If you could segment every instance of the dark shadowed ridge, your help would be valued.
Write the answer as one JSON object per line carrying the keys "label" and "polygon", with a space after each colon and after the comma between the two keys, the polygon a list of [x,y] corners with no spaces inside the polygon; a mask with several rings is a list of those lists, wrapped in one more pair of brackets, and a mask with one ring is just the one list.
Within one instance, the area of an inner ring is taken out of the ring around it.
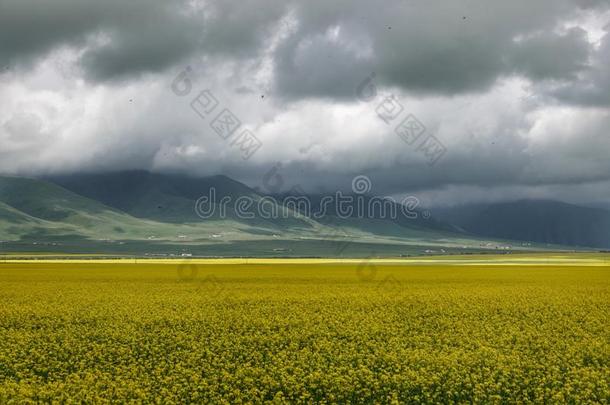
{"label": "dark shadowed ridge", "polygon": [[[232,207],[239,197],[248,196],[256,200],[264,195],[235,180],[223,175],[204,177],[191,177],[187,175],[151,173],[144,171],[121,171],[123,172],[92,174],[76,174],[52,177],[50,180],[76,193],[98,201],[137,217],[167,222],[192,222],[198,220],[194,211],[195,201],[200,197],[209,194],[211,188],[215,189],[217,202],[224,197],[230,197],[231,201],[227,206]],[[336,225],[340,224],[374,233],[400,235],[409,230],[415,229],[454,232],[460,232],[457,228],[448,224],[426,216],[420,211],[415,218],[408,218],[402,214],[400,208],[396,206],[397,218],[384,217],[377,212],[365,218],[357,218],[357,212],[350,218],[338,218],[332,203],[325,215],[314,220],[326,224]],[[311,203],[311,213],[320,212],[320,195],[306,195]],[[286,195],[273,196],[279,203],[283,201]],[[271,222],[286,221],[280,218]],[[363,196],[367,202],[370,196]]]}
{"label": "dark shadowed ridge", "polygon": [[[311,212],[316,213],[324,211],[325,215],[315,219],[322,223],[330,224],[349,221],[351,226],[374,233],[386,234],[400,231],[399,227],[413,229],[432,230],[459,233],[464,231],[446,221],[440,220],[434,217],[434,213],[417,207],[411,208],[403,208],[397,201],[385,199],[384,208],[380,207],[379,203],[382,198],[368,195],[349,195],[355,201],[353,210],[347,218],[339,218],[337,210],[338,204],[336,195],[328,194],[305,195],[311,202]],[[273,196],[279,201],[285,201],[290,197],[303,197],[299,195],[287,193]],[[357,212],[358,200],[364,208],[364,214]],[[323,204],[323,198],[331,199],[331,204]],[[397,226],[392,229],[389,224]],[[393,211],[396,215],[389,215]]]}
{"label": "dark shadowed ridge", "polygon": [[243,184],[222,175],[197,178],[183,175],[150,173],[145,171],[120,171],[122,172],[91,174],[76,174],[50,177],[49,180],[76,193],[98,201],[137,217],[177,223],[194,222],[202,221],[197,216],[194,209],[196,200],[202,196],[209,195],[211,188],[215,190],[217,201],[228,196],[233,201],[240,196],[257,196],[256,192]]}
{"label": "dark shadowed ridge", "polygon": [[116,211],[94,199],[87,198],[70,191],[53,183],[32,178],[0,176],[0,201],[9,206],[30,216],[49,221],[63,220],[75,212],[81,212],[88,215],[95,215],[107,211]]}
{"label": "dark shadowed ridge", "polygon": [[554,244],[603,248],[610,248],[610,211],[604,209],[583,207],[556,201],[544,200],[520,200],[522,201],[488,204],[478,204],[455,207],[436,211],[440,217],[455,224],[470,233],[481,236],[525,241]]}
{"label": "dark shadowed ridge", "polygon": [[101,202],[139,217],[164,217],[169,221],[178,213],[168,211],[172,206],[181,205],[188,201],[188,215],[182,220],[194,220],[193,202],[203,195],[207,195],[210,189],[215,188],[218,199],[227,196],[255,195],[255,192],[243,184],[222,175],[198,178],[180,175],[150,173],[145,171],[120,171],[122,172],[91,174],[78,174],[50,177],[49,180],[76,193]]}
{"label": "dark shadowed ridge", "polygon": [[395,221],[379,217],[338,217],[331,211],[323,218],[314,218],[298,215],[291,208],[282,208],[290,215],[270,218],[256,217],[249,219],[236,218],[236,210],[227,207],[227,217],[203,219],[196,216],[194,208],[196,199],[214,187],[219,197],[231,196],[233,200],[248,195],[255,200],[263,197],[244,185],[225,176],[199,178],[138,172],[63,176],[55,180],[67,188],[45,180],[19,177],[0,177],[0,251],[18,251],[103,252],[145,255],[158,253],[163,255],[189,253],[202,255],[253,256],[346,256],[363,257],[374,254],[397,255],[437,252],[473,252],[493,250],[510,243],[470,236],[452,231],[440,223],[426,219]]}

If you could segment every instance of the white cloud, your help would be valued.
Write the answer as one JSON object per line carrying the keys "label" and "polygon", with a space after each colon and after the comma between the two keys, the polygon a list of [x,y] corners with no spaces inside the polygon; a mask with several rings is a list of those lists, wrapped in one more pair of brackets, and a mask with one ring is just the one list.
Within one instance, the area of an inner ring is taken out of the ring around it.
{"label": "white cloud", "polygon": [[[209,23],[202,40],[189,42],[176,53],[160,54],[155,47],[144,47],[132,65],[120,57],[142,41],[143,33],[109,11],[93,26],[60,31],[54,40],[43,41],[33,32],[23,47],[5,47],[0,54],[11,55],[16,62],[0,73],[0,172],[29,174],[83,170],[143,169],[181,171],[204,175],[224,173],[256,185],[276,162],[282,162],[287,184],[300,184],[314,190],[349,185],[349,177],[362,172],[371,176],[379,193],[417,192],[482,200],[488,188],[501,198],[534,193],[534,186],[564,198],[576,182],[589,185],[584,196],[599,197],[592,189],[610,180],[609,109],[604,103],[584,104],[567,99],[561,91],[572,88],[577,99],[585,83],[604,83],[609,69],[603,63],[610,41],[604,28],[609,13],[595,14],[564,0],[536,5],[525,3],[501,6],[504,12],[482,13],[479,8],[391,3],[385,11],[364,3],[345,5],[265,2],[258,8],[216,3],[156,18],[173,25],[168,30],[171,41],[189,37],[197,12]],[[210,89],[222,106],[230,109],[264,144],[247,162],[231,142],[220,138],[209,126],[212,116],[204,120],[191,109],[189,102],[202,90]],[[399,139],[393,128],[406,114],[414,114],[447,148],[447,154],[434,167],[429,166],[421,152]],[[389,93],[397,96],[405,111],[391,126],[383,122],[374,110]],[[188,63],[192,68],[192,92],[183,98],[171,93],[172,80]],[[367,102],[356,99],[356,87],[374,70],[377,97]],[[120,23],[104,46],[91,40],[113,22]],[[83,57],[92,61],[108,53],[111,61],[93,72]],[[583,60],[561,64],[552,61],[571,51]],[[536,38],[535,45],[522,40],[517,58],[513,45],[521,33],[521,38]],[[583,32],[594,50],[580,46]],[[591,52],[591,69],[584,67],[587,52]],[[30,62],[19,60],[27,53]]]}

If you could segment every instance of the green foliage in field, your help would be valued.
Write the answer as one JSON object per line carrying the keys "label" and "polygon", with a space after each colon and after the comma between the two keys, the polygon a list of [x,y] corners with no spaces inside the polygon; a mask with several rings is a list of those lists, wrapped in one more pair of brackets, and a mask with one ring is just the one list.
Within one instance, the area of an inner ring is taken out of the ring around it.
{"label": "green foliage in field", "polygon": [[47,401],[103,402],[108,401],[252,403],[273,402],[438,402],[543,403],[610,402],[610,270],[606,267],[533,267],[371,266],[363,265],[258,265],[181,267],[179,272],[175,265],[29,264],[5,264],[0,269],[0,402]]}

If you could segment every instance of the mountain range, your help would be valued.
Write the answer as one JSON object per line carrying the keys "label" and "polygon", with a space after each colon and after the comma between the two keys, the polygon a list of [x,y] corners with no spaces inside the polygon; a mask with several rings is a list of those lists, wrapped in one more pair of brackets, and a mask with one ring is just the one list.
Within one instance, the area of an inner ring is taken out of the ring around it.
{"label": "mountain range", "polygon": [[599,208],[583,207],[562,202],[547,200],[519,200],[519,201],[489,204],[475,204],[435,210],[437,217],[450,222],[469,233],[485,237],[508,239],[548,244],[589,247],[606,249],[610,247],[610,211]]}
{"label": "mountain range", "polygon": [[[78,174],[40,178],[0,176],[0,253],[43,252],[132,255],[203,256],[328,256],[337,257],[394,256],[424,254],[559,249],[569,246],[604,248],[610,247],[608,236],[610,212],[600,209],[586,208],[550,201],[529,201],[483,206],[477,205],[439,210],[433,214],[413,208],[402,214],[404,206],[385,199],[386,209],[398,211],[398,216],[386,216],[378,205],[364,216],[356,210],[346,215],[337,211],[335,203],[325,205],[325,211],[320,210],[324,196],[316,195],[304,196],[310,204],[311,212],[303,212],[290,195],[267,196],[224,175],[200,178],[174,174],[160,174],[141,171],[96,174]],[[374,207],[373,196],[355,195],[354,200]],[[243,215],[244,200],[250,201],[250,215]],[[207,203],[202,216],[202,201]],[[265,206],[265,211],[253,209]]]}

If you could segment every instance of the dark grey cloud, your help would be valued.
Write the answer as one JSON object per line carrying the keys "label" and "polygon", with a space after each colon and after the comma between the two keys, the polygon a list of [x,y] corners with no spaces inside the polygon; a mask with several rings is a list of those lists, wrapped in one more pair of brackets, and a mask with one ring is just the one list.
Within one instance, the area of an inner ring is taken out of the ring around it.
{"label": "dark grey cloud", "polygon": [[278,94],[290,97],[343,97],[352,95],[354,84],[364,74],[375,71],[381,84],[400,87],[413,91],[447,94],[485,90],[500,77],[517,72],[534,80],[571,78],[585,68],[589,50],[584,31],[573,29],[564,34],[555,33],[558,23],[575,16],[583,7],[601,8],[609,6],[604,2],[574,2],[567,0],[544,0],[533,3],[522,0],[489,5],[486,1],[440,3],[390,0],[382,7],[367,1],[336,1],[283,2],[272,0],[254,2],[220,1],[203,2],[144,0],[125,2],[117,0],[104,1],[57,0],[51,3],[37,0],[1,0],[0,5],[0,57],[8,63],[30,61],[61,45],[75,46],[83,51],[81,62],[89,78],[96,80],[120,78],[139,73],[163,71],[189,58],[203,55],[235,60],[260,57],[270,39],[283,29],[277,24],[290,15],[296,26],[280,39],[274,52],[275,87]]}
{"label": "dark grey cloud", "polygon": [[76,47],[83,52],[81,62],[88,77],[94,80],[105,80],[152,72],[159,72],[176,65],[190,56],[201,55],[229,55],[234,58],[256,54],[273,24],[284,14],[285,8],[280,1],[243,2],[229,2],[217,1],[201,3],[187,1],[139,0],[129,1],[111,0],[102,2],[91,0],[61,0],[50,2],[35,0],[0,0],[0,60],[9,65],[30,64],[58,47],[65,46]]}
{"label": "dark grey cloud", "polygon": [[[472,199],[481,198],[487,188],[503,198],[512,192],[525,195],[535,188],[552,189],[556,195],[571,194],[578,184],[589,184],[586,195],[603,198],[605,191],[597,188],[610,182],[610,111],[610,33],[601,31],[599,21],[610,15],[608,1],[558,0],[495,2],[480,0],[445,2],[390,0],[382,5],[363,0],[321,1],[146,0],[97,2],[85,0],[0,0],[0,60],[13,68],[0,74],[0,172],[27,173],[140,169],[187,172],[200,175],[227,174],[260,188],[271,167],[281,161],[285,189],[298,185],[309,191],[349,190],[352,176],[363,173],[373,180],[375,193],[386,195],[406,192],[454,195],[474,189]],[[191,109],[189,102],[202,89],[208,89],[263,141],[263,146],[248,162]],[[391,94],[399,98],[407,114],[414,114],[447,148],[446,157],[430,167],[421,153],[398,138],[392,126],[381,121],[375,110],[382,99]],[[192,69],[192,93],[181,98],[171,92],[170,83],[188,64]],[[373,73],[378,97],[364,101],[356,97],[357,86]]]}
{"label": "dark grey cloud", "polygon": [[607,32],[603,38],[599,47],[592,55],[589,68],[580,75],[577,79],[551,86],[546,86],[543,90],[549,95],[565,103],[586,106],[610,106],[610,25],[605,28]]}
{"label": "dark grey cloud", "polygon": [[201,28],[192,15],[188,15],[187,9],[182,4],[178,6],[163,2],[155,3],[144,2],[139,4],[138,11],[124,16],[116,21],[108,21],[100,27],[96,38],[90,40],[81,60],[82,65],[90,78],[100,80],[126,77],[134,73],[158,72],[176,64],[193,52],[199,45]]}
{"label": "dark grey cloud", "polygon": [[111,0],[106,2],[61,0],[50,2],[35,0],[1,0],[0,5],[0,55],[6,62],[21,63],[43,56],[55,48],[63,45],[84,47],[90,36],[103,33],[111,29],[119,31],[129,29],[135,30],[144,28],[143,24],[153,15],[162,2],[152,2],[140,1],[126,2]]}
{"label": "dark grey cloud", "polygon": [[374,71],[380,83],[420,93],[447,94],[484,91],[500,78],[517,73],[533,80],[573,78],[587,67],[590,48],[585,31],[575,28],[563,34],[556,33],[559,23],[575,17],[585,7],[607,9],[607,2],[581,4],[562,0],[537,2],[517,1],[490,4],[486,2],[435,2],[391,1],[382,8],[371,2],[334,2],[330,5],[311,1],[297,8],[298,27],[278,49],[275,56],[277,88],[278,93],[297,98],[304,96],[348,97],[355,82],[355,76]]}
{"label": "dark grey cloud", "polygon": [[580,28],[573,28],[563,35],[549,32],[539,32],[515,43],[514,47],[511,51],[509,63],[519,72],[535,81],[546,80],[575,80],[579,73],[587,71],[592,46],[587,39],[587,32]]}
{"label": "dark grey cloud", "polygon": [[84,41],[84,34],[97,30],[102,21],[111,17],[108,13],[109,8],[102,7],[100,3],[92,3],[76,2],[68,0],[59,0],[52,3],[33,0],[1,0],[0,5],[0,60],[7,64],[21,62],[44,54],[60,44],[80,42]]}

